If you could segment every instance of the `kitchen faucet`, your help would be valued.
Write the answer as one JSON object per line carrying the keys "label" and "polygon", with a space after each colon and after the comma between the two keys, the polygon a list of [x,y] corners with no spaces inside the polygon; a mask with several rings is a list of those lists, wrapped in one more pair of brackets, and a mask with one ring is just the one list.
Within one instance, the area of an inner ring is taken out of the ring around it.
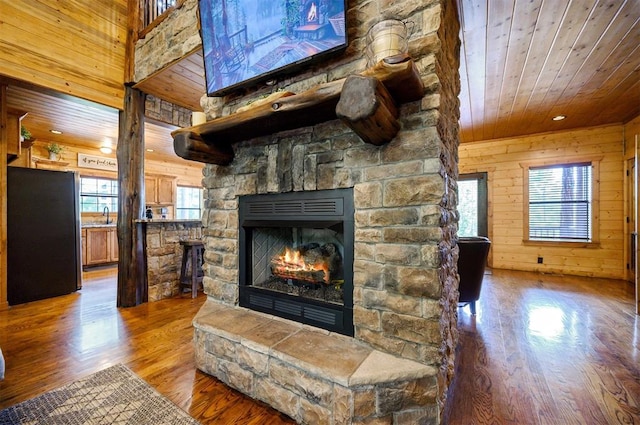
{"label": "kitchen faucet", "polygon": [[109,210],[108,206],[105,206],[103,210],[103,212],[102,216],[105,216],[106,214],[106,224],[110,224],[112,222],[109,218]]}

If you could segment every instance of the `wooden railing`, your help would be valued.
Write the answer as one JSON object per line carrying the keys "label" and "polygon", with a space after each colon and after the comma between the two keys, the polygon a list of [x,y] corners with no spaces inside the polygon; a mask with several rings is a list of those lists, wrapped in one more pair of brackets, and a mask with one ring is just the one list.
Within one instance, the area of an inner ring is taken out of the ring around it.
{"label": "wooden railing", "polygon": [[141,28],[139,32],[139,38],[143,38],[147,33],[165,19],[173,10],[181,7],[185,0],[140,0],[140,6],[141,10],[140,12]]}

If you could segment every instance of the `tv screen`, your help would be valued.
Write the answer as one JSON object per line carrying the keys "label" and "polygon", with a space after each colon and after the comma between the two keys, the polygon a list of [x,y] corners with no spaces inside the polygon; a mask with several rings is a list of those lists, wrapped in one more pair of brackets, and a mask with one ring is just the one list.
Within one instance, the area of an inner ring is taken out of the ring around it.
{"label": "tv screen", "polygon": [[346,47],[345,0],[199,0],[199,10],[203,47],[207,94],[212,96],[225,94],[237,88],[250,85],[273,78],[275,74],[286,70],[291,71],[308,62],[342,50]]}

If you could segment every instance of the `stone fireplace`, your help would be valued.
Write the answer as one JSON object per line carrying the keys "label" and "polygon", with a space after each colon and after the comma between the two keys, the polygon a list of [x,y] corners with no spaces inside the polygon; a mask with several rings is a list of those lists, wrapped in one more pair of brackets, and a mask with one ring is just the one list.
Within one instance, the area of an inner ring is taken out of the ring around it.
{"label": "stone fireplace", "polygon": [[[344,57],[281,83],[294,93],[359,72],[365,67],[364,40],[368,28],[382,18],[410,20],[417,24],[409,44],[409,53],[416,63],[426,94],[419,100],[399,105],[399,132],[390,142],[379,146],[366,143],[350,128],[338,119],[233,143],[232,161],[226,165],[208,165],[204,171],[206,206],[203,222],[206,248],[204,286],[208,299],[194,321],[197,367],[233,387],[271,405],[303,424],[375,423],[380,424],[439,424],[448,386],[453,374],[454,350],[457,342],[456,203],[457,158],[458,26],[456,13],[451,3],[441,0],[386,2],[351,2],[348,14],[350,46]],[[338,216],[334,207],[307,215],[291,215],[300,203],[319,209],[319,200],[333,200],[345,193],[352,194],[352,212]],[[288,248],[298,250],[298,257],[322,257],[323,267],[283,272],[277,258]],[[232,113],[246,102],[246,98],[202,99],[209,118]],[[341,330],[327,322],[341,323]]]}

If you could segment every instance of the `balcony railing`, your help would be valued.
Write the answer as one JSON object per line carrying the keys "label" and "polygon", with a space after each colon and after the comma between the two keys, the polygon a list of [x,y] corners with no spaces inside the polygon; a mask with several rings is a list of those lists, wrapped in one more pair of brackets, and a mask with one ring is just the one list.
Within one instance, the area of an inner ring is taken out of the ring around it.
{"label": "balcony railing", "polygon": [[139,36],[141,38],[153,28],[165,19],[165,17],[171,13],[171,11],[182,6],[185,0],[141,0],[141,20],[142,27]]}

